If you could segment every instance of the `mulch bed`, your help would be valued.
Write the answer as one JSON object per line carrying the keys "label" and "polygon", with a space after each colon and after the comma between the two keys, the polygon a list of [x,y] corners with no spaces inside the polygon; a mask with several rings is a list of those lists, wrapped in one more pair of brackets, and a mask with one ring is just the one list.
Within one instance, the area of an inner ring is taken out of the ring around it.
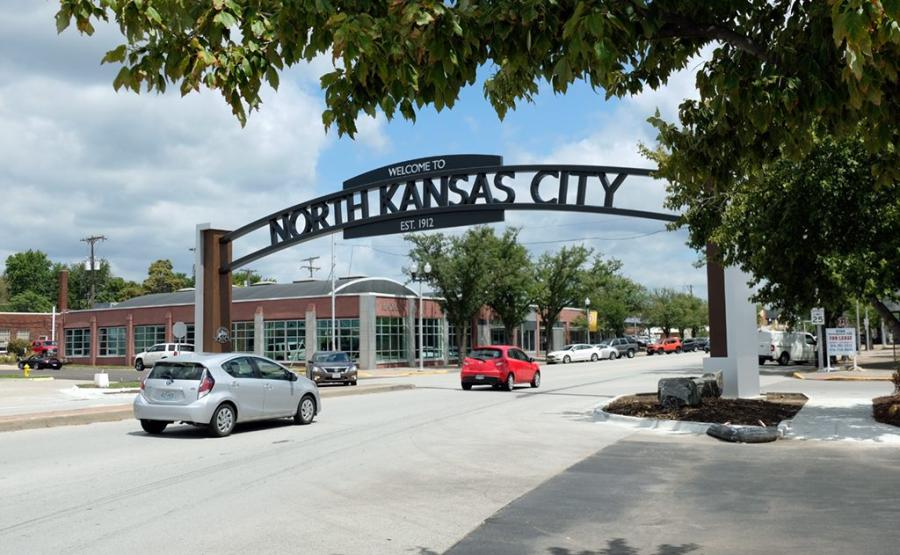
{"label": "mulch bed", "polygon": [[889,396],[878,397],[873,399],[873,412],[875,420],[879,422],[900,427],[900,395],[893,395]]}
{"label": "mulch bed", "polygon": [[628,416],[656,418],[660,419],[724,424],[729,422],[738,425],[759,425],[761,420],[768,426],[775,426],[782,420],[793,418],[808,400],[804,395],[791,393],[768,393],[765,400],[741,399],[704,398],[700,407],[683,407],[679,409],[665,409],[659,404],[655,393],[642,393],[620,398],[606,407],[606,412]]}

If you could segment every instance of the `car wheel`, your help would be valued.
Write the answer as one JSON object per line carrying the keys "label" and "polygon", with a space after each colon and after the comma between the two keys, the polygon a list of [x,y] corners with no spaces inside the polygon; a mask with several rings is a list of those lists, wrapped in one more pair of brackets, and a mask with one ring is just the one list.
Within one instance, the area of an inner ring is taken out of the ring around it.
{"label": "car wheel", "polygon": [[675,349],[675,353],[677,354],[681,354],[683,351],[684,350],[680,347],[678,347]]}
{"label": "car wheel", "polygon": [[298,405],[298,409],[294,416],[294,424],[307,425],[313,421],[316,411],[316,404],[314,398],[308,394],[303,397]]}
{"label": "car wheel", "polygon": [[648,355],[646,356],[651,356],[655,353],[653,351],[649,350],[648,350],[646,354]]}
{"label": "car wheel", "polygon": [[140,420],[143,430],[149,434],[153,435],[157,435],[162,433],[167,426],[169,422],[163,421],[151,420],[145,419]]}
{"label": "car wheel", "polygon": [[214,412],[209,424],[209,430],[211,435],[215,437],[224,437],[230,435],[234,428],[236,423],[236,411],[233,405],[226,403],[222,403]]}
{"label": "car wheel", "polygon": [[766,361],[766,360],[764,357],[758,357],[759,366],[760,365],[764,365]]}
{"label": "car wheel", "polygon": [[615,352],[611,352],[608,357],[608,360],[614,360],[615,358],[616,353]]}
{"label": "car wheel", "polygon": [[597,354],[595,353],[594,352],[591,356],[591,362],[596,362],[598,359],[599,358]]}
{"label": "car wheel", "polygon": [[790,357],[788,353],[786,352],[782,352],[778,359],[778,364],[782,366],[787,366],[790,361]]}
{"label": "car wheel", "polygon": [[509,372],[507,376],[505,387],[506,391],[513,391],[515,386],[515,377],[513,373]]}
{"label": "car wheel", "polygon": [[463,390],[464,390],[468,391],[472,389],[472,384],[468,383],[462,383],[461,385]]}
{"label": "car wheel", "polygon": [[571,360],[570,356],[566,355],[563,359],[563,363],[567,364],[571,362]]}
{"label": "car wheel", "polygon": [[627,352],[627,357],[630,358],[634,358],[635,354],[635,351],[630,349]]}
{"label": "car wheel", "polygon": [[535,373],[532,380],[530,384],[532,388],[537,388],[540,386],[541,378],[540,372],[535,372]]}
{"label": "car wheel", "polygon": [[354,380],[350,382],[351,387],[352,386],[356,386],[357,384],[357,380]]}
{"label": "car wheel", "polygon": [[135,370],[139,372],[143,371],[145,367],[144,366],[142,359],[137,359],[135,362]]}

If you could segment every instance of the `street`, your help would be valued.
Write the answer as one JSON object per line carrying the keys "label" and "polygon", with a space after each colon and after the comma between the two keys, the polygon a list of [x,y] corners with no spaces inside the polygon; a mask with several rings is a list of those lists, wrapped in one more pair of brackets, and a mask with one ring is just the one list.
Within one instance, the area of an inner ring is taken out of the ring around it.
{"label": "street", "polygon": [[[488,389],[460,390],[456,374],[378,380],[415,383],[415,390],[323,400],[323,411],[311,426],[302,427],[283,422],[241,425],[231,437],[215,440],[191,426],[172,426],[160,437],[147,436],[134,420],[0,434],[0,553],[237,552],[360,553],[442,553],[459,543],[512,502],[606,448],[639,440],[641,448],[633,453],[635,465],[657,453],[690,455],[694,444],[711,450],[720,445],[710,438],[689,436],[675,438],[594,422],[591,411],[600,402],[623,393],[654,390],[659,377],[699,371],[703,353],[684,354],[543,367],[543,384],[539,390],[521,386],[511,393]],[[835,465],[856,450],[873,448],[817,445],[816,459]],[[628,451],[622,446],[612,456],[618,475],[629,474]],[[791,504],[779,502],[765,506],[771,518],[790,519]],[[760,376],[764,390],[787,380],[778,368]],[[881,486],[900,483],[900,474],[880,466]],[[824,481],[815,498],[827,508],[835,504]],[[796,443],[780,442],[766,447],[780,453],[799,451]],[[718,521],[723,535],[717,546],[728,545],[729,526]],[[896,542],[896,530],[881,530],[883,542]],[[662,468],[658,459],[647,479],[657,480]],[[761,476],[777,471],[760,458]],[[754,448],[728,446],[733,457]],[[593,507],[588,515],[603,515],[606,504]],[[678,475],[666,476],[667,487],[677,487]],[[463,541],[458,548],[468,552],[479,552]],[[877,519],[871,529],[859,533],[873,537]],[[605,542],[583,547],[601,550]],[[802,457],[794,457],[794,465],[805,464]],[[541,517],[536,515],[533,525],[540,529]],[[683,467],[672,460],[673,473]]]}

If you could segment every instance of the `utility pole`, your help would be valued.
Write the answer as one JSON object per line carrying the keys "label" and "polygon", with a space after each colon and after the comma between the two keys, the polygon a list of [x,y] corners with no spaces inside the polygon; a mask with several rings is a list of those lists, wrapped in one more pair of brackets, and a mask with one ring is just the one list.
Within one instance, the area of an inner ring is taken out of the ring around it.
{"label": "utility pole", "polygon": [[331,284],[331,347],[332,351],[337,351],[336,338],[336,320],[335,311],[336,309],[335,294],[335,235],[331,234],[331,270],[330,274]]}
{"label": "utility pole", "polygon": [[320,258],[319,256],[314,256],[316,257],[311,257],[300,260],[307,263],[300,266],[300,270],[308,270],[310,274],[310,279],[314,278],[313,277],[314,271],[317,271],[322,268],[313,265],[314,261]]}
{"label": "utility pole", "polygon": [[89,308],[93,307],[95,299],[95,275],[94,273],[96,269],[95,256],[95,244],[98,242],[107,240],[106,236],[99,235],[95,235],[80,239],[81,241],[89,244],[90,250],[90,257],[89,261],[90,265],[90,293],[88,303]]}
{"label": "utility pole", "polygon": [[[196,263],[192,263],[192,284],[195,288],[196,286]],[[188,249],[193,255],[196,251],[195,247],[188,248]],[[194,258],[193,256],[192,259]]]}

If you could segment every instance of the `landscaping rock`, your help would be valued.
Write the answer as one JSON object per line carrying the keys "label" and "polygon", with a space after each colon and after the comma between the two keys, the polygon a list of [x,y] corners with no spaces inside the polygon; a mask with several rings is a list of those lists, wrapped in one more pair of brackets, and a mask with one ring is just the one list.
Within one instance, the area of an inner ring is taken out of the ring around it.
{"label": "landscaping rock", "polygon": [[775,441],[778,437],[778,431],[777,427],[746,426],[734,426],[719,424],[714,424],[707,429],[707,435],[727,442],[748,443],[762,443]]}
{"label": "landscaping rock", "polygon": [[721,371],[714,374],[712,373],[703,374],[700,378],[692,378],[700,391],[701,398],[717,398],[721,396],[722,389],[721,378]]}
{"label": "landscaping rock", "polygon": [[659,380],[657,396],[658,401],[664,408],[679,408],[685,406],[700,406],[702,401],[700,391],[696,382],[691,378],[665,378]]}

